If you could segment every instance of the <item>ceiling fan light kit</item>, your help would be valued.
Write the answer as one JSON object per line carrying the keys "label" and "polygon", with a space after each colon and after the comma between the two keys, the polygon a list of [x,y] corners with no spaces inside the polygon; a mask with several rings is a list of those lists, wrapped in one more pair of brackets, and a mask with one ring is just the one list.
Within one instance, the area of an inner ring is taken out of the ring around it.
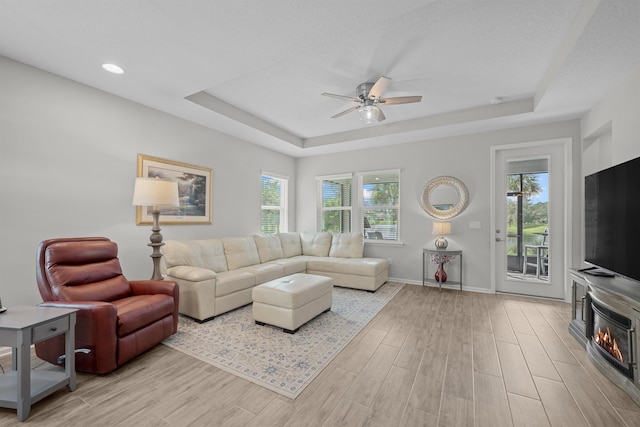
{"label": "ceiling fan light kit", "polygon": [[382,76],[375,82],[365,82],[357,86],[356,91],[356,98],[352,97],[328,93],[322,93],[322,95],[358,103],[359,106],[352,107],[333,116],[330,118],[337,118],[354,111],[358,111],[361,120],[367,123],[380,122],[387,118],[377,104],[403,104],[421,102],[422,96],[410,96],[386,98],[381,98],[383,93],[389,85],[391,81],[389,77]]}
{"label": "ceiling fan light kit", "polygon": [[366,123],[373,123],[380,120],[379,115],[383,112],[375,105],[370,104],[362,106],[359,110],[359,115],[361,120]]}

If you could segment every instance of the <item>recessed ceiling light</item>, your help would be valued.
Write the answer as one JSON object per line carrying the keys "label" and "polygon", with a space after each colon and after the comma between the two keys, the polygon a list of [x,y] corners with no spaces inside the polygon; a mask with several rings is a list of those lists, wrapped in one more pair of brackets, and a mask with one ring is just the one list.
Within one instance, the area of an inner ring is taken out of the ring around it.
{"label": "recessed ceiling light", "polygon": [[114,74],[124,74],[124,70],[120,67],[114,64],[111,64],[107,63],[102,65],[102,68],[107,71]]}

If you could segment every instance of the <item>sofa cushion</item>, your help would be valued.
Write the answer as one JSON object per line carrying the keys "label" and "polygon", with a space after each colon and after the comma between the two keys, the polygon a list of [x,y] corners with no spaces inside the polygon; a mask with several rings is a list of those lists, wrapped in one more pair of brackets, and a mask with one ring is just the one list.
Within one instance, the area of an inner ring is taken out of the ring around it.
{"label": "sofa cushion", "polygon": [[222,242],[227,261],[227,266],[229,270],[234,270],[251,265],[260,264],[260,260],[254,239],[251,237],[237,237],[235,238],[226,238],[222,239]]}
{"label": "sofa cushion", "polygon": [[329,255],[332,237],[331,233],[323,232],[301,232],[300,237],[302,248],[302,254],[304,255],[326,257]]}
{"label": "sofa cushion", "polygon": [[284,258],[290,258],[290,257],[302,255],[302,249],[300,237],[300,234],[295,232],[290,232],[288,233],[279,233],[278,236],[280,240],[283,251]]}
{"label": "sofa cushion", "polygon": [[261,263],[283,258],[284,256],[283,250],[279,236],[275,233],[270,235],[255,235],[253,236],[258,252]]}
{"label": "sofa cushion", "polygon": [[177,266],[190,266],[203,268],[218,272],[222,272],[227,270],[227,263],[223,246],[221,240],[217,239],[204,239],[200,240],[167,240],[161,250],[164,254],[163,258],[167,269]]}
{"label": "sofa cushion", "polygon": [[329,257],[354,258],[363,258],[364,240],[362,233],[333,233]]}
{"label": "sofa cushion", "polygon": [[320,272],[335,273],[374,277],[387,270],[389,265],[387,259],[369,258],[354,259],[342,258],[318,257],[308,259],[307,270],[315,274],[322,274]]}
{"label": "sofa cushion", "polygon": [[265,264],[258,264],[241,268],[239,271],[251,273],[255,278],[255,285],[270,281],[283,276],[284,274],[284,267],[278,264],[270,262]]}
{"label": "sofa cushion", "polygon": [[256,285],[255,276],[249,272],[234,270],[230,270],[219,275],[216,281],[215,296],[219,297],[235,293],[247,289],[251,288]]}
{"label": "sofa cushion", "polygon": [[296,257],[284,258],[280,259],[269,262],[275,264],[282,266],[284,270],[284,275],[290,275],[296,273],[305,273],[307,266],[307,261],[309,257],[305,256],[294,256]]}

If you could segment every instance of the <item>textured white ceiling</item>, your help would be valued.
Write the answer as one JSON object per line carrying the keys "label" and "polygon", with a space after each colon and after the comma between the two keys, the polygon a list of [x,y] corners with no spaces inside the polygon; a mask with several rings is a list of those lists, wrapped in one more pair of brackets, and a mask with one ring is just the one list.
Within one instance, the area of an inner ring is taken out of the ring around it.
{"label": "textured white ceiling", "polygon": [[[640,62],[640,3],[636,0],[400,0],[393,1],[327,0],[316,2],[293,0],[108,0],[0,0],[0,54],[51,72],[290,155],[301,156],[387,144],[579,117]],[[329,117],[351,106],[346,102],[321,96],[322,91],[353,96],[357,85],[383,75],[393,79],[384,96],[423,95],[420,104],[382,106],[388,120],[372,125],[361,123],[356,112],[333,120]],[[99,67],[104,62],[117,63],[127,71],[123,76],[109,75]],[[489,101],[500,96],[506,102],[495,106]]]}

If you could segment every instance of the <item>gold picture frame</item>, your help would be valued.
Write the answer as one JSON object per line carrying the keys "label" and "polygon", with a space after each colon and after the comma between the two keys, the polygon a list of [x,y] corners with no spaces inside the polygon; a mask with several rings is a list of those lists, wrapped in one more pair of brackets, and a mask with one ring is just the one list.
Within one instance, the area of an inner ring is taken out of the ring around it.
{"label": "gold picture frame", "polygon": [[[166,207],[160,209],[160,224],[212,224],[212,185],[213,173],[212,169],[169,160],[145,155],[137,154],[137,177],[153,178],[157,177],[178,183],[180,203],[178,207]],[[151,225],[153,221],[150,211],[151,208],[138,206],[136,210],[136,225]]]}

